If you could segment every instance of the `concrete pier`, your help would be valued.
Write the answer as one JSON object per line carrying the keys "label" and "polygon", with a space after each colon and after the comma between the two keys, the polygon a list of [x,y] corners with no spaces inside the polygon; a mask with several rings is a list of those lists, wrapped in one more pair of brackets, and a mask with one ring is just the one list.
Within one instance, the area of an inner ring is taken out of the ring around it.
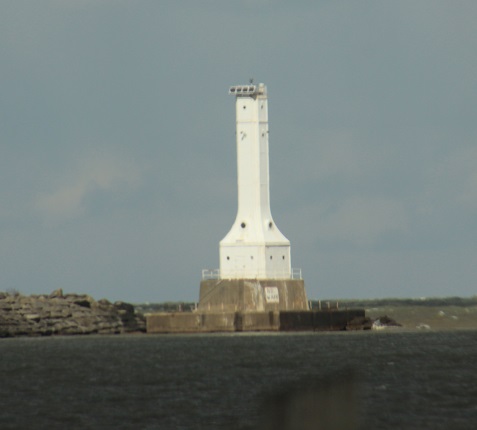
{"label": "concrete pier", "polygon": [[352,310],[295,311],[242,312],[220,312],[160,313],[147,315],[147,333],[187,333],[265,331],[273,332],[286,331],[333,331],[346,330],[347,325],[352,319],[365,316],[365,311],[360,309]]}
{"label": "concrete pier", "polygon": [[361,309],[346,310],[331,309],[315,311],[309,310],[304,281],[300,279],[210,279],[201,281],[200,288],[200,299],[197,311],[191,312],[161,313],[151,314],[146,317],[148,333],[196,333],[219,332],[250,332],[267,331],[271,332],[288,331],[331,331],[346,330],[349,322],[358,317],[365,318],[365,311]]}
{"label": "concrete pier", "polygon": [[301,311],[308,310],[308,300],[306,295],[304,281],[300,279],[212,279],[208,280],[203,280],[200,285],[199,307],[198,308],[199,312],[258,312],[281,311],[290,311],[294,310]]}

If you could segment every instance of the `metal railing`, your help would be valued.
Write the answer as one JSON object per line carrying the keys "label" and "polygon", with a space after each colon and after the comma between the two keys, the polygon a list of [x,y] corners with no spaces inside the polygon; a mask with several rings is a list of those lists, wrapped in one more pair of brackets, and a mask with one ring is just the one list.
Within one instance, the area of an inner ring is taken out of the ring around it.
{"label": "metal railing", "polygon": [[290,273],[286,272],[278,272],[263,274],[259,273],[252,277],[248,276],[242,276],[241,273],[237,272],[231,276],[229,275],[222,278],[220,271],[220,269],[202,269],[202,280],[219,279],[238,279],[242,278],[265,279],[295,279],[302,280],[302,268],[292,268]]}
{"label": "metal railing", "polygon": [[202,269],[202,280],[215,279],[220,279],[220,269]]}
{"label": "metal railing", "polygon": [[291,268],[291,279],[303,279],[302,276],[302,269],[300,268]]}

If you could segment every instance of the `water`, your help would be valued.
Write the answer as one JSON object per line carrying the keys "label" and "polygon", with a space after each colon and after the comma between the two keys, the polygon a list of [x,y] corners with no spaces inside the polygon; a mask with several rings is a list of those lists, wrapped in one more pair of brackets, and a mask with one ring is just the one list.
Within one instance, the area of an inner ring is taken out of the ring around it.
{"label": "water", "polygon": [[303,384],[351,369],[356,373],[361,428],[404,429],[477,429],[477,331],[455,331],[451,332],[367,332],[345,333],[268,334],[101,336],[0,339],[0,429],[251,429],[256,425],[263,400],[269,393],[296,380]]}

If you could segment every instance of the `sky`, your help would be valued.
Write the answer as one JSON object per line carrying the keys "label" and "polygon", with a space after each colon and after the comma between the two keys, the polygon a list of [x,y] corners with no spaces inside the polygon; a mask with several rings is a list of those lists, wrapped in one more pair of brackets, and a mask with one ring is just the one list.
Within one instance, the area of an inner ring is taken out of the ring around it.
{"label": "sky", "polygon": [[230,85],[264,82],[267,86],[269,99],[271,209],[276,224],[291,242],[292,267],[301,268],[309,299],[468,296],[476,295],[477,277],[477,1],[410,0],[393,1],[171,0],[4,0],[0,4],[0,291],[16,290],[23,294],[45,294],[61,287],[65,293],[85,293],[100,298],[133,302],[198,301],[201,270],[219,268],[219,242],[231,228],[237,211],[235,135],[235,101],[227,92]]}

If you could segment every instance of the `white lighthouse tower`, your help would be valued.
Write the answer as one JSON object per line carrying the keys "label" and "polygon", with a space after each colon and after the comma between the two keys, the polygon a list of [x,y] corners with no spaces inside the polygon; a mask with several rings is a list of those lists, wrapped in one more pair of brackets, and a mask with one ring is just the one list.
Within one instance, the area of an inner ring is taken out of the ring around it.
{"label": "white lighthouse tower", "polygon": [[230,88],[228,93],[236,97],[236,131],[238,190],[238,210],[235,222],[229,232],[220,243],[220,277],[224,279],[291,279],[290,242],[279,230],[273,220],[270,209],[269,184],[269,142],[267,90],[264,84],[257,85],[238,85]]}
{"label": "white lighthouse tower", "polygon": [[269,145],[267,89],[264,84],[255,84],[230,86],[229,94],[235,96],[236,108],[236,130],[238,193],[238,209],[235,221],[227,235],[220,242],[220,269],[216,271],[204,270],[200,288],[199,311],[204,312],[244,312],[248,315],[252,312],[264,312],[308,309],[308,302],[300,270],[292,269],[290,258],[290,242],[279,230],[271,216],[269,189]]}
{"label": "white lighthouse tower", "polygon": [[147,315],[147,333],[185,333],[265,331],[346,330],[350,321],[356,317],[365,318],[364,310],[344,310],[313,311],[309,309],[304,280],[299,269],[292,269],[290,262],[290,242],[278,229],[271,215],[269,189],[269,155],[267,90],[264,84],[231,86],[228,93],[235,97],[238,189],[238,208],[236,218],[229,232],[220,242],[220,269],[203,269],[200,285],[199,303],[193,312],[159,313]]}

